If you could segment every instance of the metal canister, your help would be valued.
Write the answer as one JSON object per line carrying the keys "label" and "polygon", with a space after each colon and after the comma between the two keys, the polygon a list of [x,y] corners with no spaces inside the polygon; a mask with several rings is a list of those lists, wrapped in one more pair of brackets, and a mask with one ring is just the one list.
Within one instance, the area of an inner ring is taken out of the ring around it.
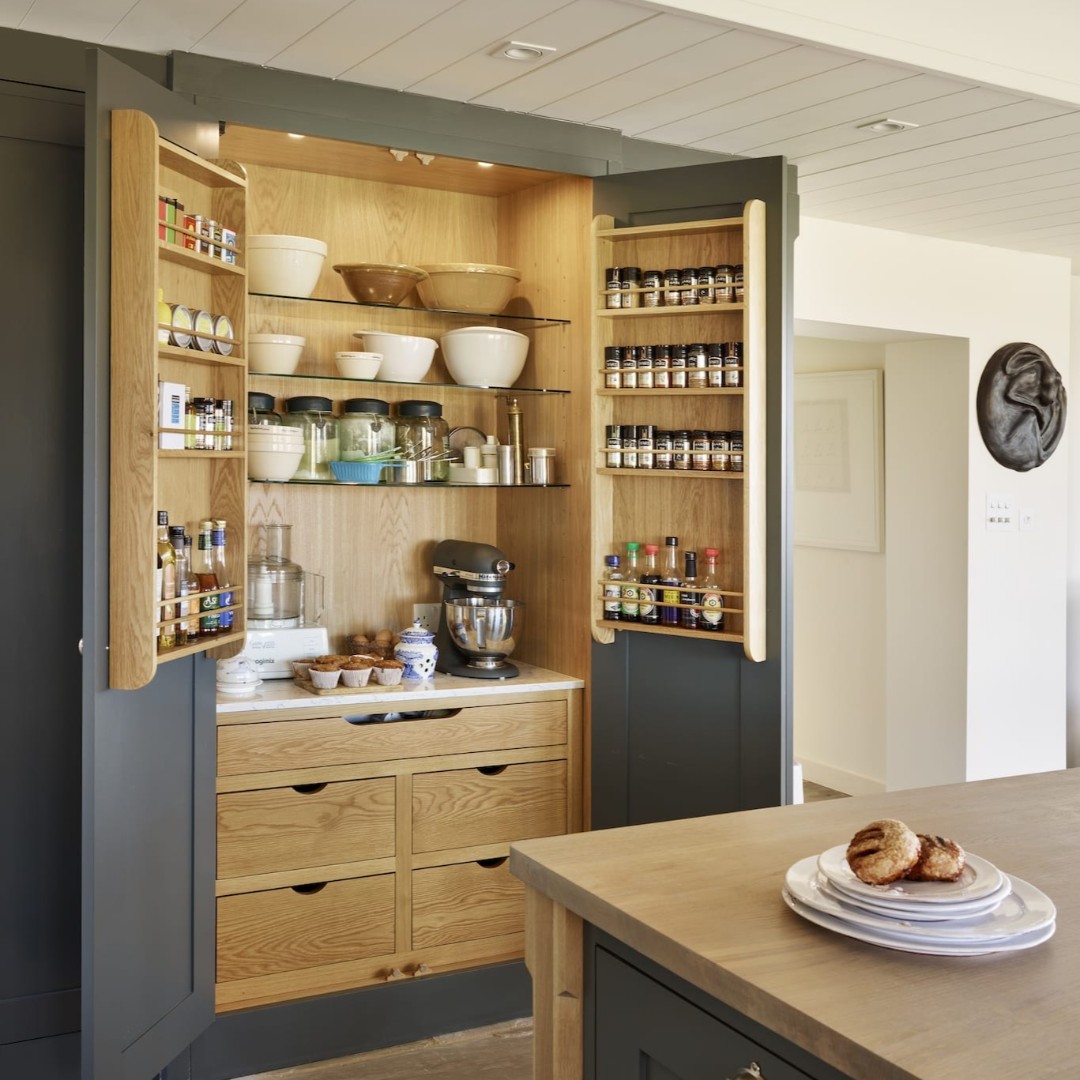
{"label": "metal canister", "polygon": [[607,308],[620,308],[622,304],[620,276],[620,267],[608,267],[605,272],[604,286],[606,294],[605,301]]}
{"label": "metal canister", "polygon": [[638,389],[652,389],[654,385],[654,373],[653,369],[655,356],[655,346],[645,345],[638,348],[637,364],[638,370],[637,375]]}
{"label": "metal canister", "polygon": [[679,289],[681,282],[681,271],[677,268],[669,268],[664,271],[664,290],[663,301],[665,306],[680,306],[682,301],[682,295]]}
{"label": "metal canister", "polygon": [[188,348],[192,346],[193,340],[190,332],[193,328],[193,318],[191,310],[182,304],[170,304],[170,318],[171,328],[169,332],[169,343],[180,348]]}
{"label": "metal canister", "polygon": [[621,429],[622,455],[622,468],[636,468],[638,463],[637,444],[637,425],[623,425]]}
{"label": "metal canister", "polygon": [[642,286],[646,291],[641,294],[643,307],[655,308],[662,305],[662,297],[661,286],[663,282],[663,275],[660,270],[646,270],[642,277]]}
{"label": "metal canister", "polygon": [[720,264],[715,269],[716,302],[729,303],[734,301],[734,266],[727,264]]}
{"label": "metal canister", "polygon": [[687,349],[685,345],[670,345],[670,385],[672,389],[685,389],[687,385]]}
{"label": "metal canister", "polygon": [[682,287],[682,306],[696,306],[699,302],[697,289],[698,281],[698,267],[688,267],[682,269],[680,273],[680,283]]}
{"label": "metal canister", "polygon": [[639,424],[637,428],[637,468],[642,469],[653,469],[655,465],[655,446],[656,426],[651,424]]}
{"label": "metal canister", "polygon": [[641,267],[622,267],[620,273],[621,307],[626,308],[636,308],[641,306],[641,293],[636,291],[641,287]]}
{"label": "metal canister", "polygon": [[[234,338],[234,325],[228,315],[222,314],[215,317],[213,332],[216,338]],[[213,345],[214,351],[222,355],[230,355],[235,344],[231,341],[214,340]]]}
{"label": "metal canister", "polygon": [[636,389],[638,385],[637,376],[638,354],[640,350],[640,346],[631,346],[624,349],[621,369],[621,388],[626,389]]}
{"label": "metal canister", "polygon": [[604,384],[607,389],[618,389],[621,385],[621,370],[623,355],[623,348],[615,346],[604,348]]}
{"label": "metal canister", "polygon": [[605,425],[605,463],[607,468],[620,468],[622,464],[622,456],[621,451],[622,445],[620,425]]}
{"label": "metal canister", "polygon": [[655,433],[654,442],[656,450],[655,459],[655,468],[668,470],[672,469],[672,431],[658,429]]}

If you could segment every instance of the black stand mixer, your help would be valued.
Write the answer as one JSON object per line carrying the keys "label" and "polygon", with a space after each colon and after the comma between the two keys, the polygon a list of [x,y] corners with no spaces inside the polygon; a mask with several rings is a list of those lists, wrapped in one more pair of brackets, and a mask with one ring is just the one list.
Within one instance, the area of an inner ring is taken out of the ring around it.
{"label": "black stand mixer", "polygon": [[524,602],[503,599],[507,573],[515,567],[501,551],[491,545],[459,540],[443,540],[434,551],[433,572],[443,583],[444,589],[435,643],[439,651],[436,667],[440,672],[473,678],[504,679],[518,676],[519,670],[506,659],[516,646],[523,620]]}

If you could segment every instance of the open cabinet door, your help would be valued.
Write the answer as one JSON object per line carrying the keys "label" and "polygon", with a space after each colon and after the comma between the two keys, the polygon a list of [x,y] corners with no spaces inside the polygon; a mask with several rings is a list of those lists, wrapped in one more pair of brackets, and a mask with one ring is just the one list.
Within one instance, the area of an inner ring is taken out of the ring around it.
{"label": "open cabinet door", "polygon": [[125,423],[124,417],[110,417],[109,285],[110,231],[110,112],[119,108],[144,110],[154,118],[163,136],[203,156],[216,155],[217,123],[184,100],[97,50],[87,51],[85,251],[83,601],[82,1030],[82,1075],[85,1080],[149,1080],[180,1054],[213,1019],[214,943],[214,663],[201,655],[163,665],[149,684],[137,691],[109,690],[109,423]]}

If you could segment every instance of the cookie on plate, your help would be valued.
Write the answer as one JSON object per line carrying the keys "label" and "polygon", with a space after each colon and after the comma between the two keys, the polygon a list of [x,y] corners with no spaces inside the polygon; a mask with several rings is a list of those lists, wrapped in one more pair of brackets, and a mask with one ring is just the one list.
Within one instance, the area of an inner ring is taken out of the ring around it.
{"label": "cookie on plate", "polygon": [[919,838],[907,825],[897,819],[881,819],[869,823],[857,832],[849,843],[846,854],[848,865],[859,880],[872,885],[889,884],[905,876],[918,860],[921,849]]}
{"label": "cookie on plate", "polygon": [[917,834],[920,844],[920,853],[916,863],[908,870],[907,879],[919,881],[957,881],[965,867],[966,857],[962,847],[950,839],[928,834]]}

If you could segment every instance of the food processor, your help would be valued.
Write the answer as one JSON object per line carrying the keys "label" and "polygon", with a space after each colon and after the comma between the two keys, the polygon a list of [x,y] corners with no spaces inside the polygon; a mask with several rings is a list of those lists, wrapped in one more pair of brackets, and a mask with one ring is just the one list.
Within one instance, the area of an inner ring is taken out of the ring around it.
{"label": "food processor", "polygon": [[248,562],[248,580],[247,637],[244,652],[257,666],[261,678],[291,678],[293,674],[291,660],[323,654],[330,652],[327,629],[320,625],[323,616],[324,581],[322,575],[307,571],[291,560],[291,525],[274,523],[264,526],[266,539],[265,555],[254,557]]}
{"label": "food processor", "polygon": [[515,567],[499,549],[487,544],[457,540],[444,540],[437,545],[433,559],[433,572],[443,583],[444,591],[435,643],[439,651],[435,669],[444,673],[482,679],[505,679],[517,676],[520,670],[506,659],[516,646],[524,616],[524,602],[503,598],[507,573]]}

